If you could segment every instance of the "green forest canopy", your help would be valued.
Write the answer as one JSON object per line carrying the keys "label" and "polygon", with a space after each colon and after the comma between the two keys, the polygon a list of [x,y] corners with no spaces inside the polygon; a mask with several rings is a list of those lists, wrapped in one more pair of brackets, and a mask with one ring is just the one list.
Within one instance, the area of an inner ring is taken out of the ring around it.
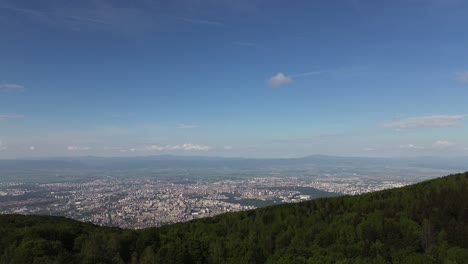
{"label": "green forest canopy", "polygon": [[0,263],[291,263],[468,263],[468,172],[440,178],[401,188],[360,195],[318,199],[300,203],[279,205],[247,211],[227,214],[162,227],[139,230],[127,230],[97,226],[60,217],[40,216],[0,215]]}

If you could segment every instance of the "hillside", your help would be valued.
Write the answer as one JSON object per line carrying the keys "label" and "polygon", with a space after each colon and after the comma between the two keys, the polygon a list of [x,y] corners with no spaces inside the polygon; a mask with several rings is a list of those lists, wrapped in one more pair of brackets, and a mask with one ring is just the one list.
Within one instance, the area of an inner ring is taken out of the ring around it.
{"label": "hillside", "polygon": [[128,230],[100,227],[59,217],[0,215],[0,263],[468,263],[468,172],[440,178],[401,188],[350,197],[324,198],[296,204],[287,204],[196,220],[190,222],[142,230]]}

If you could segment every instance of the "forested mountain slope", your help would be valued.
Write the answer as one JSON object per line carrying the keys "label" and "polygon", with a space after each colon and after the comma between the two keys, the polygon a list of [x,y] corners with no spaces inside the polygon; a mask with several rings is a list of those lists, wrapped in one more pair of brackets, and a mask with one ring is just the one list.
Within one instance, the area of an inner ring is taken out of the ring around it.
{"label": "forested mountain slope", "polygon": [[230,213],[214,217],[161,227],[141,230],[128,230],[100,227],[59,217],[0,215],[0,263],[7,263],[468,263],[468,172],[432,180],[402,188],[349,197],[325,198],[294,204],[286,204],[237,213]]}

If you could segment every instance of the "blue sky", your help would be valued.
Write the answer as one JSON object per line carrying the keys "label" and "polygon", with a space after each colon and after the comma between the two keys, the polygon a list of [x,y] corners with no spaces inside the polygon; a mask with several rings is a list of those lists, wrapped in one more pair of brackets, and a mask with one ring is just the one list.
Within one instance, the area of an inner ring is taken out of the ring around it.
{"label": "blue sky", "polygon": [[362,0],[322,1],[251,0],[180,0],[166,1],[146,0],[124,1],[116,0],[48,1],[0,0],[0,158],[98,155],[103,156],[122,156],[167,154],[257,157],[294,157],[316,154],[356,156],[450,156],[468,155],[468,33],[468,1],[450,0],[366,1]]}

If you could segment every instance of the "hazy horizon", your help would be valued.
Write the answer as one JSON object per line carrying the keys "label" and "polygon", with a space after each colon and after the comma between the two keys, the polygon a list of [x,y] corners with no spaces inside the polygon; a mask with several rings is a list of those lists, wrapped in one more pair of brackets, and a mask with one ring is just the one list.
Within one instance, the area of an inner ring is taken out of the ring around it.
{"label": "hazy horizon", "polygon": [[234,159],[257,160],[283,160],[292,159],[317,158],[317,157],[328,158],[372,159],[393,160],[400,159],[404,160],[425,159],[440,159],[444,160],[457,159],[468,159],[468,155],[450,156],[425,155],[407,156],[355,156],[335,155],[313,154],[303,156],[287,157],[282,156],[260,157],[238,156],[207,155],[209,154],[202,155],[178,154],[160,154],[138,155],[127,155],[123,154],[121,155],[93,155],[71,156],[47,156],[43,157],[37,156],[30,156],[6,158],[0,158],[0,160],[50,160],[71,159],[69,160],[78,159],[94,158],[105,159],[110,159],[117,158],[122,159],[129,158],[127,159],[140,158],[165,158],[170,160],[172,158],[176,159],[179,158],[189,158],[194,160],[199,159]]}

